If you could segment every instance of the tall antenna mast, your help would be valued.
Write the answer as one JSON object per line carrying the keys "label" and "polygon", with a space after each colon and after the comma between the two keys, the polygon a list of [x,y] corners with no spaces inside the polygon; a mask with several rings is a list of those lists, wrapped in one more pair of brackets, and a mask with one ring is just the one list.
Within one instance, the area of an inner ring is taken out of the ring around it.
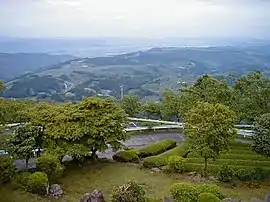
{"label": "tall antenna mast", "polygon": [[123,98],[123,85],[120,85],[120,89],[121,101]]}

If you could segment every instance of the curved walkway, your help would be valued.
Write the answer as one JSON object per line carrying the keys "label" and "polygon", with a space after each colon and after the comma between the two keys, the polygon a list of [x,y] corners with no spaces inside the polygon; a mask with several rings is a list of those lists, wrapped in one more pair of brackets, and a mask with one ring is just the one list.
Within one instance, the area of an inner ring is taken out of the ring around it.
{"label": "curved walkway", "polygon": [[[154,133],[144,133],[132,136],[131,137],[130,139],[124,142],[124,145],[128,147],[138,148],[149,144],[150,143],[155,142],[166,139],[174,139],[178,142],[182,142],[183,138],[183,134],[181,133],[172,132],[164,133],[152,132]],[[112,156],[116,153],[110,148],[103,153],[99,152],[98,155],[99,158],[107,158],[112,159]]]}

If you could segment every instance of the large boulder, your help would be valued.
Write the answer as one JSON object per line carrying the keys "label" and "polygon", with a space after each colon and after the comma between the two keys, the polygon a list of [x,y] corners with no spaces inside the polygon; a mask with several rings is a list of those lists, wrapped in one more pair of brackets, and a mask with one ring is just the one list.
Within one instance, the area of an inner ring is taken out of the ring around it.
{"label": "large boulder", "polygon": [[91,195],[91,202],[105,202],[104,196],[102,192],[98,190],[94,190]]}
{"label": "large boulder", "polygon": [[91,194],[89,193],[85,193],[81,199],[80,198],[80,202],[91,202]]}
{"label": "large boulder", "polygon": [[95,190],[91,193],[93,194],[87,193],[86,192],[80,200],[80,202],[105,202],[104,196],[102,192],[98,190]]}
{"label": "large boulder", "polygon": [[265,202],[270,202],[270,193],[267,193],[265,197]]}
{"label": "large boulder", "polygon": [[52,195],[54,197],[58,198],[62,196],[63,195],[63,191],[61,186],[58,184],[54,184],[50,186],[49,191],[50,195]]}

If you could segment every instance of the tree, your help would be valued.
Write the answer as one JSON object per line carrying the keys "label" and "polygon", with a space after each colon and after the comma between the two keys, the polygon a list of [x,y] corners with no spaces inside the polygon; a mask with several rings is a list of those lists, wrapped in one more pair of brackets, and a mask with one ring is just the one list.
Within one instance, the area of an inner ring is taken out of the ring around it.
{"label": "tree", "polygon": [[29,159],[33,156],[33,154],[32,150],[34,150],[38,148],[38,140],[40,137],[40,129],[36,126],[34,126],[30,124],[27,124],[22,126],[18,127],[15,133],[11,138],[9,141],[10,145],[9,144],[8,151],[9,153],[17,158],[25,159],[26,163],[26,168],[28,168],[28,163]]}
{"label": "tree", "polygon": [[178,94],[170,90],[166,90],[163,94],[163,98],[162,102],[164,106],[165,113],[165,117],[168,119],[177,118],[177,121],[179,121],[180,113],[180,99]]}
{"label": "tree", "polygon": [[205,160],[204,171],[205,173],[207,169],[207,162],[209,158],[215,159],[219,157],[220,153],[225,150],[228,150],[228,145],[231,140],[235,137],[236,131],[234,127],[235,120],[236,118],[234,113],[227,107],[221,104],[215,104],[205,103],[199,102],[196,107],[190,110],[187,117],[184,130],[187,139],[190,143],[191,150],[199,154]]}
{"label": "tree", "polygon": [[95,160],[97,151],[105,151],[110,144],[114,150],[122,146],[121,141],[126,140],[129,136],[125,133],[124,128],[126,121],[126,114],[114,100],[110,99],[103,99],[95,97],[90,98],[85,98],[80,103],[72,104],[71,103],[58,105],[41,104],[33,113],[32,119],[38,124],[40,124],[45,127],[45,133],[47,142],[51,151],[59,153],[62,155],[68,154],[77,159],[82,159],[90,153]]}
{"label": "tree", "polygon": [[2,81],[0,81],[0,92],[4,89],[4,85]]}
{"label": "tree", "polygon": [[270,110],[270,79],[264,78],[262,73],[258,71],[249,74],[238,79],[235,83],[233,87],[235,96],[235,104],[233,107],[234,111],[239,114],[240,119],[248,122],[252,122],[258,118],[262,114],[268,113]]}
{"label": "tree", "polygon": [[182,117],[185,117],[189,110],[193,108],[194,105],[199,102],[218,103],[224,104],[225,105],[230,106],[232,99],[232,91],[227,82],[225,79],[216,79],[208,75],[204,75],[197,80],[193,86],[188,87],[184,87],[179,90],[179,96],[180,110]]}
{"label": "tree", "polygon": [[161,120],[163,119],[164,111],[164,107],[162,103],[160,102],[149,102],[143,105],[143,111],[145,115],[149,118],[157,118]]}
{"label": "tree", "polygon": [[137,97],[133,95],[125,95],[121,101],[121,105],[122,107],[129,116],[133,117],[140,112],[141,108],[141,104],[138,97]]}
{"label": "tree", "polygon": [[12,123],[27,122],[28,120],[26,113],[26,111],[35,106],[35,103],[31,101],[15,100],[10,100],[0,99],[0,122],[1,124]]}
{"label": "tree", "polygon": [[255,134],[253,137],[252,150],[258,154],[263,155],[267,157],[270,157],[270,113],[268,113],[261,116],[261,117],[256,120],[254,130]]}
{"label": "tree", "polygon": [[12,138],[12,134],[1,134],[0,137],[0,150],[4,150],[7,151],[9,147],[9,140]]}

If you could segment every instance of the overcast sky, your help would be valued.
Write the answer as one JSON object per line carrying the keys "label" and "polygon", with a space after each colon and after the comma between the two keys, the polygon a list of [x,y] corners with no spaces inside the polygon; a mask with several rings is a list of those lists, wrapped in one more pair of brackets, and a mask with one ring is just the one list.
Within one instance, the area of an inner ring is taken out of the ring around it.
{"label": "overcast sky", "polygon": [[259,37],[270,36],[270,0],[0,0],[0,35],[11,36],[36,37],[90,37],[94,36],[131,37],[189,37],[236,36]]}

